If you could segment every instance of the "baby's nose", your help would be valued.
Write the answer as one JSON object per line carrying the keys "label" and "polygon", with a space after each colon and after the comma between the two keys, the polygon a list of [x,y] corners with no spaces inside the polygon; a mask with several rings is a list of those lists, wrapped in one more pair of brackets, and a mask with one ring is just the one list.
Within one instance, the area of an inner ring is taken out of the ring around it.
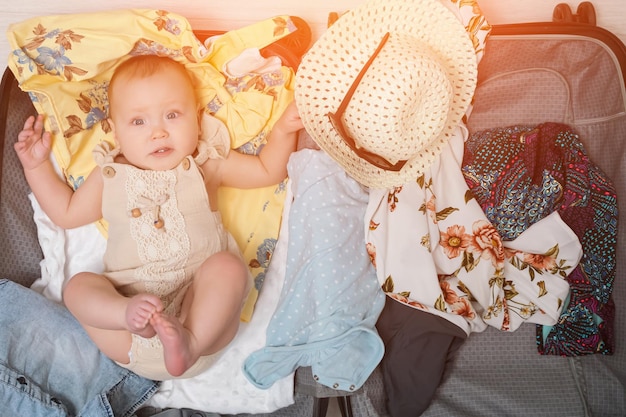
{"label": "baby's nose", "polygon": [[168,135],[168,133],[166,129],[165,129],[161,126],[156,126],[154,127],[152,135],[153,139],[159,139],[166,138]]}

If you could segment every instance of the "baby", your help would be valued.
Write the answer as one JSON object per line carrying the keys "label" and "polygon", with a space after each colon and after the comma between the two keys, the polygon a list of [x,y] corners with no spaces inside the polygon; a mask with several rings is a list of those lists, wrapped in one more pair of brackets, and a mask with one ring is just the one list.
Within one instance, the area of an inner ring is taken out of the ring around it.
{"label": "baby", "polygon": [[295,150],[298,131],[303,127],[293,102],[273,127],[267,143],[258,156],[229,151],[229,138],[225,126],[215,118],[203,116],[201,133],[199,110],[192,81],[184,66],[169,58],[154,56],[136,56],[128,59],[117,68],[109,84],[110,121],[116,146],[112,148],[105,142],[94,150],[97,166],[75,192],[57,176],[50,160],[51,135],[43,130],[43,116],[29,117],[18,137],[15,148],[32,191],[44,211],[54,223],[63,228],[73,228],[105,218],[109,225],[103,275],[84,271],[72,277],[63,290],[63,301],[102,352],[120,364],[147,378],[160,380],[197,375],[211,365],[217,353],[230,342],[238,330],[240,312],[250,285],[249,273],[231,236],[224,230],[217,207],[217,189],[221,186],[244,188],[262,187],[278,183],[286,177],[288,157]]}

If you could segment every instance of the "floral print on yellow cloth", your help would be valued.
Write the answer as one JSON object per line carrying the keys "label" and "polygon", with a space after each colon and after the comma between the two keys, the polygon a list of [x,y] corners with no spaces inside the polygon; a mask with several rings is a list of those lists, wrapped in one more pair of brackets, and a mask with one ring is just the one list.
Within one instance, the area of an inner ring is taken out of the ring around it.
{"label": "floral print on yellow cloth", "polygon": [[[107,86],[110,78],[117,65],[131,55],[154,54],[172,57],[187,67],[195,83],[197,98],[207,113],[224,122],[230,135],[231,148],[247,153],[258,153],[265,143],[269,131],[293,97],[293,70],[282,65],[278,70],[262,74],[248,74],[235,78],[227,77],[222,70],[225,65],[249,48],[262,48],[288,35],[297,29],[288,16],[279,16],[252,24],[212,39],[207,48],[197,39],[187,19],[177,14],[162,10],[144,9],[121,10],[36,17],[11,25],[7,32],[12,51],[9,58],[9,66],[19,82],[20,88],[29,93],[37,111],[46,115],[45,128],[52,133],[53,155],[68,184],[76,190],[95,166],[91,151],[102,140],[113,144],[112,131],[107,121],[108,113]],[[224,215],[224,224],[235,238],[255,279],[255,286],[241,316],[244,321],[249,320],[277,238],[285,193],[284,182],[276,186],[250,190],[225,189],[220,192],[219,209]],[[107,224],[101,220],[98,227],[106,237]]]}
{"label": "floral print on yellow cloth", "polygon": [[569,292],[569,286],[565,278],[578,263],[582,255],[582,249],[577,237],[555,212],[529,228],[514,240],[505,242],[486,216],[466,184],[461,169],[466,130],[460,127],[441,155],[425,174],[414,182],[389,190],[371,190],[366,216],[366,245],[372,261],[376,267],[379,283],[388,295],[415,308],[440,316],[459,326],[468,333],[482,331],[489,325],[504,331],[513,331],[525,322],[551,325],[556,322]]}

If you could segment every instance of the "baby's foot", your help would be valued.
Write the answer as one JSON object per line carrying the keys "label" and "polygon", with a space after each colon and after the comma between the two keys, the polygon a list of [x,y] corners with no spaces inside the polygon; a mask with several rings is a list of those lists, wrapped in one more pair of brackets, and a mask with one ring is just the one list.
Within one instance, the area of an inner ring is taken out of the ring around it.
{"label": "baby's foot", "polygon": [[156,333],[150,321],[154,314],[159,313],[162,309],[162,304],[160,298],[153,295],[147,294],[138,294],[130,298],[130,299],[126,309],[126,314],[125,318],[127,327],[130,332],[145,338],[152,338]]}
{"label": "baby's foot", "polygon": [[190,347],[189,333],[178,319],[161,313],[154,314],[150,322],[162,342],[164,349],[164,358],[167,371],[173,376],[180,376],[195,363],[196,358],[192,358]]}

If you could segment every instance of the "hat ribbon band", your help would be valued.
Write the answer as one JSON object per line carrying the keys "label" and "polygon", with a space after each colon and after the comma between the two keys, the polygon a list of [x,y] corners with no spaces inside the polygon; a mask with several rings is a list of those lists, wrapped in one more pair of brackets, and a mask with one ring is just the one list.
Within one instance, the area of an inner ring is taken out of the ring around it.
{"label": "hat ribbon band", "polygon": [[401,160],[393,164],[383,157],[379,155],[356,146],[355,140],[349,135],[343,122],[342,117],[352,97],[364,75],[389,38],[389,31],[383,37],[376,49],[362,68],[350,87],[339,106],[336,112],[329,112],[327,115],[333,127],[342,139],[355,154],[360,158],[379,168],[391,171],[399,171],[406,164],[407,160]]}

